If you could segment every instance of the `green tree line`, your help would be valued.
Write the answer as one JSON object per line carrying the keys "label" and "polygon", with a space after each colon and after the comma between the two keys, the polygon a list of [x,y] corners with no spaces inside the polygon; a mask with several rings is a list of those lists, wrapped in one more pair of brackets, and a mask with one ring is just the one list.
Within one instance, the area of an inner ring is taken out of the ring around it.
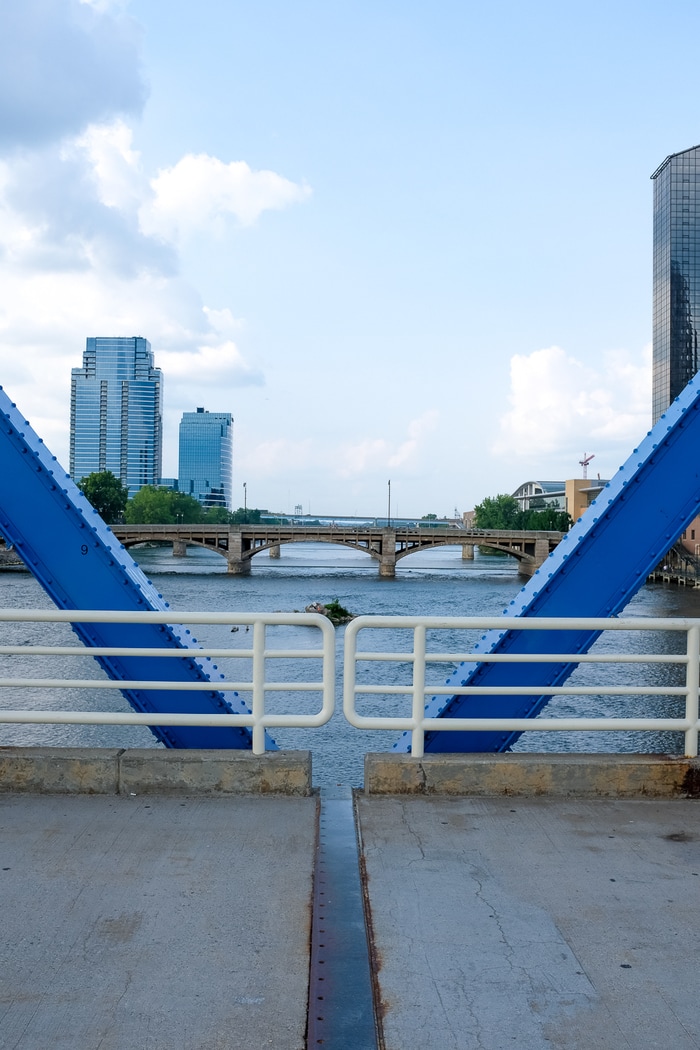
{"label": "green tree line", "polygon": [[222,507],[203,508],[201,504],[191,496],[170,489],[144,485],[130,500],[126,488],[111,471],[92,472],[81,480],[78,486],[107,524],[226,524],[259,523],[263,512],[256,508],[239,508],[231,513]]}
{"label": "green tree line", "polygon": [[517,530],[567,531],[573,523],[572,518],[567,512],[544,506],[536,507],[534,499],[529,510],[521,510],[518,502],[512,495],[500,494],[494,497],[488,497],[475,507],[474,520],[475,527],[484,529]]}

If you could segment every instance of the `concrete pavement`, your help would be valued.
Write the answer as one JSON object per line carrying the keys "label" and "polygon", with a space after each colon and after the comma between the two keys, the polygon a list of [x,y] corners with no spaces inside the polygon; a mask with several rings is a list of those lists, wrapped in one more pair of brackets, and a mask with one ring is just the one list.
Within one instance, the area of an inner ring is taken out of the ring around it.
{"label": "concrete pavement", "polygon": [[697,987],[697,959],[700,940],[700,805],[696,800],[576,801],[562,799],[359,797],[358,808],[373,933],[385,1050],[549,1050],[553,1047],[569,1050],[694,1050],[700,1046],[700,1005]]}
{"label": "concrete pavement", "polygon": [[[267,794],[276,765],[242,763],[238,777],[196,756],[148,763],[143,755],[119,756],[118,776],[86,781],[106,793],[80,793],[89,756],[58,755],[60,768],[43,781],[44,753],[5,759],[6,794],[0,791],[0,891],[3,925],[0,953],[0,1050],[232,1050],[251,1047],[303,1050],[306,1040],[311,906],[319,805],[318,796]],[[382,1050],[657,1050],[700,1050],[696,960],[700,935],[700,800],[688,798],[575,798],[554,794],[525,795],[355,794]],[[329,970],[338,938],[332,920],[338,909],[326,866],[321,868],[322,945]],[[555,776],[527,766],[537,791],[564,789],[566,781],[558,758]],[[285,764],[280,782],[296,793],[304,786]],[[435,790],[437,773],[425,766],[417,787]],[[332,997],[315,989],[316,1012],[332,1010]],[[607,794],[613,780],[596,766],[591,775]],[[698,787],[685,773],[662,783]],[[572,764],[570,786],[580,783],[580,760]],[[516,783],[509,762],[502,769],[511,790]],[[644,772],[645,791],[663,782]],[[235,794],[235,788],[246,784],[257,793]]]}
{"label": "concrete pavement", "polygon": [[254,796],[244,798],[45,795],[0,795],[0,898],[2,902],[2,935],[0,953],[0,1047],[15,1050],[227,1050],[231,1048],[302,1048],[305,1044],[310,908],[317,799]]}

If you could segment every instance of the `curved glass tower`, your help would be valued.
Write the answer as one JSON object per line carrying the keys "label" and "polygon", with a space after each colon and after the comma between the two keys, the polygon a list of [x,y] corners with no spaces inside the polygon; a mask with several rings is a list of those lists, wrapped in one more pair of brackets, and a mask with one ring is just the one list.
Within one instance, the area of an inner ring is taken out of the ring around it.
{"label": "curved glass tower", "polygon": [[162,372],[155,366],[150,343],[143,337],[89,337],[83,357],[83,368],[72,369],[70,440],[70,477],[77,482],[92,472],[111,471],[128,488],[130,498],[143,486],[158,484],[162,471]]}
{"label": "curved glass tower", "polygon": [[230,413],[210,412],[198,407],[196,412],[184,412],[179,429],[179,468],[178,485],[179,491],[191,496],[205,507],[221,507],[232,511],[232,456],[233,420]]}
{"label": "curved glass tower", "polygon": [[700,145],[668,156],[652,175],[654,185],[653,270],[653,423],[658,419],[698,370],[698,329],[700,325]]}

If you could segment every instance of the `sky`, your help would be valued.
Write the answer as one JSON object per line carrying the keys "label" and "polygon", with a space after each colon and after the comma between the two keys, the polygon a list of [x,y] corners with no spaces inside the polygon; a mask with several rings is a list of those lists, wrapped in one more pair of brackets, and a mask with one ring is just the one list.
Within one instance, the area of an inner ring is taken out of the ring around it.
{"label": "sky", "polygon": [[494,6],[463,0],[153,0],[4,0],[0,8],[0,384],[67,469],[71,369],[81,366],[86,336],[141,335],[149,339],[164,377],[164,477],[177,475],[177,429],[182,413],[200,407],[234,416],[234,503],[263,508],[317,514],[384,515],[390,483],[392,516],[453,515],[531,479],[560,480],[580,476],[583,454],[593,455],[588,476],[610,478],[651,426],[651,174],[667,155],[700,143],[700,82],[684,43],[700,36],[700,4],[679,0],[669,16],[658,3],[589,0],[586,5],[506,0]]}

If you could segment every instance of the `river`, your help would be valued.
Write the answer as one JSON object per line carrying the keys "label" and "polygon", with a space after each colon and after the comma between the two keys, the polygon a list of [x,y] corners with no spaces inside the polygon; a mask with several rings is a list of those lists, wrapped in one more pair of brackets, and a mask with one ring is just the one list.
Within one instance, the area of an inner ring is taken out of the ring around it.
{"label": "river", "polygon": [[[250,576],[229,577],[223,557],[191,547],[186,558],[173,558],[170,548],[143,548],[134,552],[143,570],[175,611],[300,611],[311,602],[337,599],[354,614],[489,616],[499,615],[524,584],[511,558],[477,555],[474,561],[463,561],[460,548],[444,548],[413,555],[399,562],[395,580],[380,579],[376,563],[360,552],[321,544],[283,545],[279,560],[262,553],[254,558]],[[362,784],[363,753],[390,749],[397,736],[392,732],[361,732],[349,727],[339,710],[328,726],[313,730],[278,730],[274,735],[280,747],[312,749],[315,784]],[[630,751],[683,751],[681,734],[581,733],[567,735],[531,732],[520,738],[515,750]],[[7,745],[43,744],[109,746],[154,746],[155,740],[143,727],[110,727],[2,726],[0,738]],[[644,587],[626,608],[625,615],[640,617],[700,617],[700,591],[655,583]],[[52,604],[31,575],[0,572],[0,606],[7,608],[48,608]],[[38,627],[9,625],[8,637],[30,642],[47,639],[68,641],[74,637],[64,625]],[[227,629],[197,629],[201,643],[246,645],[244,634],[231,636]],[[44,693],[33,696],[37,706],[85,706],[96,701],[82,692],[55,700]],[[575,700],[578,713],[633,713],[630,709],[603,707],[589,699]],[[101,709],[129,709],[119,694],[96,693]],[[656,667],[654,685],[675,682],[674,669]],[[567,713],[574,702],[562,697],[548,706],[546,714]],[[678,700],[656,698],[653,713],[678,710]],[[630,666],[610,669],[610,676],[625,675],[628,682],[643,671]],[[627,635],[629,647],[649,644],[647,635]],[[17,674],[16,667],[10,672],[10,658],[1,658],[0,674]],[[0,694],[2,706],[18,706],[19,698]],[[342,628],[337,631],[340,668]],[[677,640],[664,638],[671,651]],[[102,674],[94,664],[95,678]],[[62,673],[71,675],[68,664]]]}

